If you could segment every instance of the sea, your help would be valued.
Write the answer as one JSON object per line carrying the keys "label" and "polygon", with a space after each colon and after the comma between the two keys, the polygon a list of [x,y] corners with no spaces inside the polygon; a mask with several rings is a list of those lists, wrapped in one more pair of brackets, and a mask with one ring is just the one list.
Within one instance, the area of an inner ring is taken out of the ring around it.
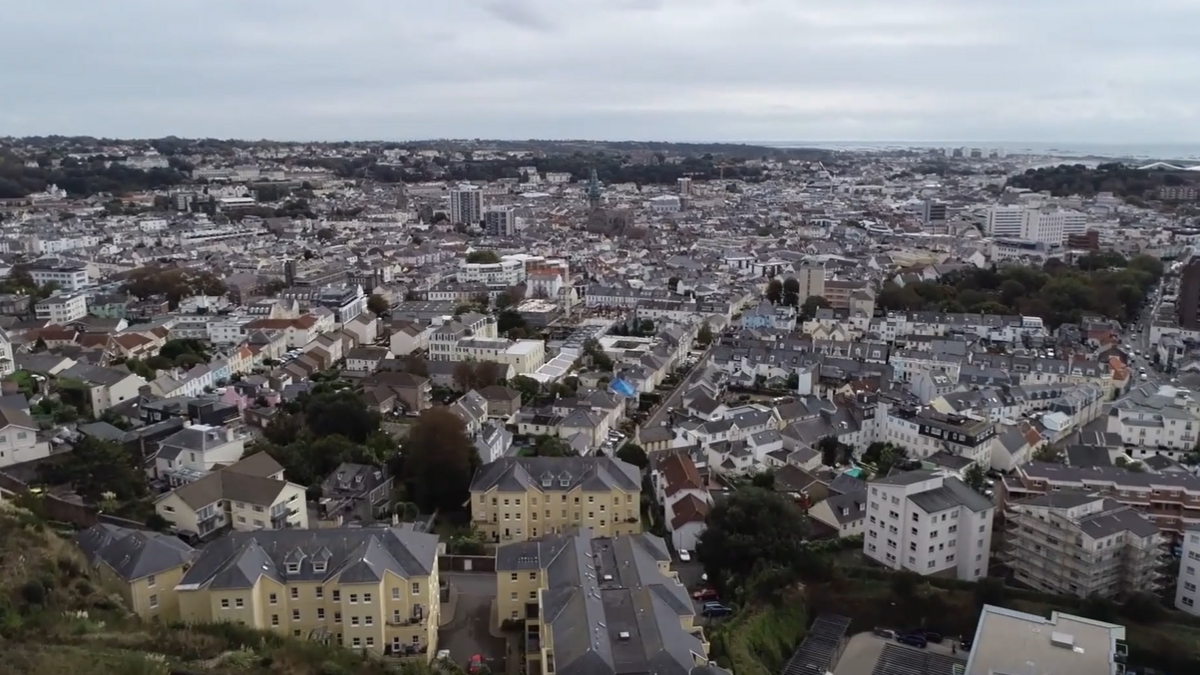
{"label": "sea", "polygon": [[812,141],[769,141],[754,143],[761,146],[784,148],[812,148],[836,151],[867,152],[876,151],[917,150],[930,150],[942,148],[979,148],[987,152],[993,149],[1003,151],[1005,155],[1026,155],[1060,157],[1129,159],[1165,161],[1175,160],[1190,161],[1200,161],[1200,144],[1142,144],[1011,142],[983,141]]}

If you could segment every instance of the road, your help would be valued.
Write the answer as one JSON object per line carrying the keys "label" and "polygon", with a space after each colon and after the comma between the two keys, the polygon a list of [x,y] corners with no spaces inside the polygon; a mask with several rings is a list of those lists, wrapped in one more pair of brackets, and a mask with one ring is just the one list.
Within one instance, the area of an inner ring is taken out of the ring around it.
{"label": "road", "polygon": [[704,374],[706,365],[712,349],[711,345],[705,351],[685,378],[659,406],[647,421],[643,424],[643,428],[651,428],[662,426],[667,419],[671,408],[679,407],[683,394],[695,384]]}

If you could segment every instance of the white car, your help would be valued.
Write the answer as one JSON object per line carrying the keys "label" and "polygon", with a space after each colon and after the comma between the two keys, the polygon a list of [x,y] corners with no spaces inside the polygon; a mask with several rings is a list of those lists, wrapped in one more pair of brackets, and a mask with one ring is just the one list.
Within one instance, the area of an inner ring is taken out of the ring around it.
{"label": "white car", "polygon": [[691,562],[691,556],[689,552],[683,548],[678,551],[679,560],[683,562]]}

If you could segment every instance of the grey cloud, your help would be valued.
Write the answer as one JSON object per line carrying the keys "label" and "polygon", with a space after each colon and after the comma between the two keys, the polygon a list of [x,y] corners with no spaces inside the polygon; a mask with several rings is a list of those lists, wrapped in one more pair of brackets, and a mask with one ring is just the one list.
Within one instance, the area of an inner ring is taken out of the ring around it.
{"label": "grey cloud", "polygon": [[401,1],[237,0],[122,0],[121,4],[58,0],[54,3],[22,3],[6,10],[6,39],[0,42],[0,134],[83,133],[112,136],[189,135],[306,139],[464,137],[653,138],[691,140],[975,140],[1200,142],[1200,54],[1193,36],[1200,6],[1195,0],[1144,0],[1134,5],[1113,0],[488,0]]}

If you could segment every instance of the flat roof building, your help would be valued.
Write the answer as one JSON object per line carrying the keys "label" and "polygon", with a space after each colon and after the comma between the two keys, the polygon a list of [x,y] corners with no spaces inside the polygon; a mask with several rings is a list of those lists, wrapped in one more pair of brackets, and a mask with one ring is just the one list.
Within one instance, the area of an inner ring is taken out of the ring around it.
{"label": "flat roof building", "polygon": [[966,675],[1112,675],[1116,664],[1123,663],[1128,651],[1123,626],[1054,611],[1049,619],[1036,615],[985,604],[982,610],[965,670]]}

